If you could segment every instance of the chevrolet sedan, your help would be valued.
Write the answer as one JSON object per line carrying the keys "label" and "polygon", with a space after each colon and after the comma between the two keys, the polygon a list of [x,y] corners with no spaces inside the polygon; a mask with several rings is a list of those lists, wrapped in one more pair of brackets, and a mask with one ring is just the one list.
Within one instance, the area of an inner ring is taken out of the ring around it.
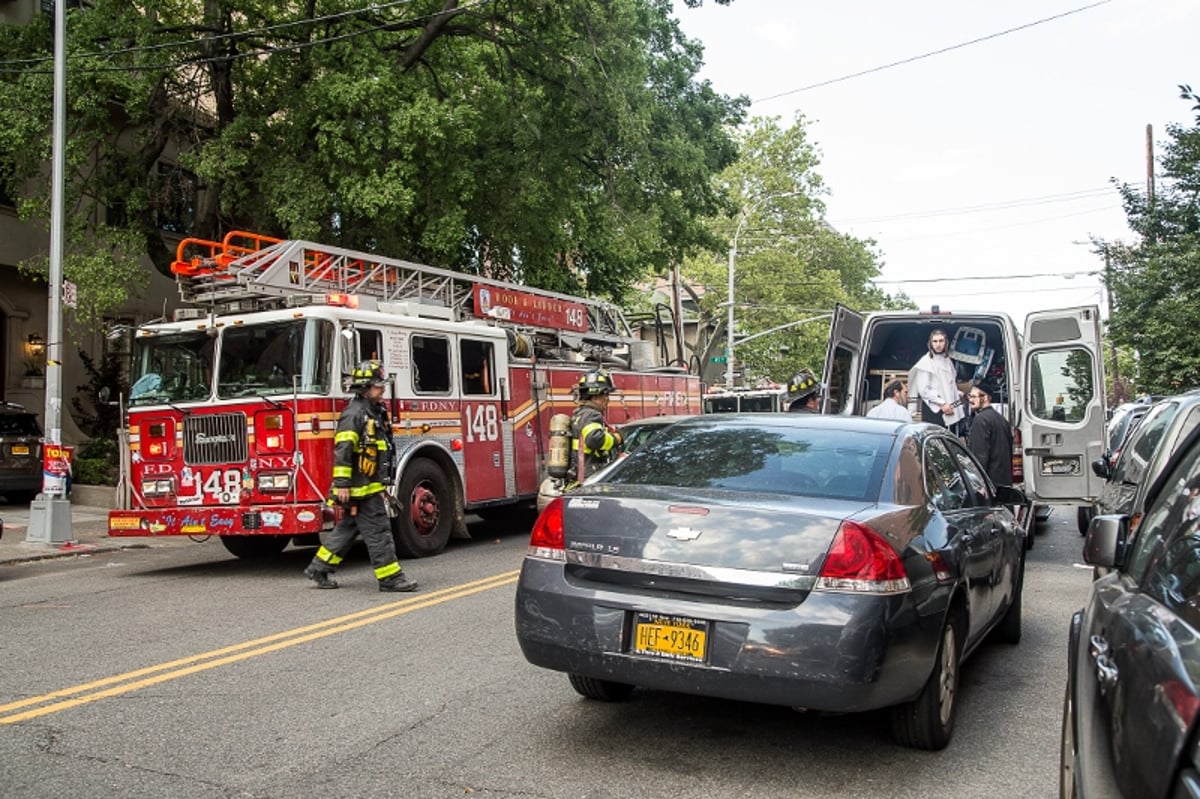
{"label": "chevrolet sedan", "polygon": [[951,739],[958,703],[960,664],[992,633],[1012,644],[1020,639],[1025,534],[1007,508],[1025,501],[1016,489],[993,486],[960,440],[937,426],[838,416],[745,414],[696,416],[667,428],[605,474],[549,504],[535,524],[516,593],[516,634],[525,657],[533,664],[566,673],[576,692],[594,700],[624,700],[638,687],[840,713],[890,708],[894,738],[903,744],[924,749],[942,749]]}

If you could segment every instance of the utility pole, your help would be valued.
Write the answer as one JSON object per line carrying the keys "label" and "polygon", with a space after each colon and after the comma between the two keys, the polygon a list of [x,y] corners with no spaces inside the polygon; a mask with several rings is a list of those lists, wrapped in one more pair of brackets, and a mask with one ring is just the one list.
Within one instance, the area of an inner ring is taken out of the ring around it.
{"label": "utility pole", "polygon": [[[62,307],[64,211],[66,87],[65,72],[66,0],[56,0],[55,7],[51,224],[48,280],[49,284],[45,404],[45,440],[43,448],[43,459],[46,447],[61,445],[62,363]],[[55,485],[51,485],[50,476],[43,471],[43,491],[31,504],[26,541],[40,543],[63,543],[71,541],[71,507],[61,480],[55,479]]]}
{"label": "utility pole", "polygon": [[[1113,313],[1112,274],[1111,267],[1111,261],[1108,247],[1106,245],[1103,250],[1105,269],[1105,279],[1107,298],[1109,323],[1110,327]],[[1119,377],[1117,349],[1111,335],[1110,329],[1109,338],[1111,364],[1112,382],[1115,394],[1119,394]],[[1125,397],[1117,397],[1122,401]]]}

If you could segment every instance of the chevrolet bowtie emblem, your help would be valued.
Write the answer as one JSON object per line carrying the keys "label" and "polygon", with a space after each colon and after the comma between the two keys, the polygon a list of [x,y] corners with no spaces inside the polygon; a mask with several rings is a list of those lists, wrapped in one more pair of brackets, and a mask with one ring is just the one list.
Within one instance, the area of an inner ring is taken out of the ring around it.
{"label": "chevrolet bowtie emblem", "polygon": [[687,527],[681,528],[672,528],[665,534],[671,538],[683,541],[689,541],[697,539],[702,533],[702,530],[697,530]]}

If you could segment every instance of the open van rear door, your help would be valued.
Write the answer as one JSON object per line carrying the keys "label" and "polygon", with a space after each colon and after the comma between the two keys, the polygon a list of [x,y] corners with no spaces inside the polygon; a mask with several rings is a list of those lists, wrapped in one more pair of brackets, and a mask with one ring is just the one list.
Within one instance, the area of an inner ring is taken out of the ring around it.
{"label": "open van rear door", "polygon": [[1032,312],[1025,319],[1024,385],[1021,424],[1026,492],[1040,501],[1089,501],[1099,493],[1103,480],[1092,472],[1090,462],[1101,456],[1104,445],[1105,415],[1105,389],[1099,309],[1095,306]]}
{"label": "open van rear door", "polygon": [[826,388],[822,402],[821,412],[829,414],[852,413],[860,388],[853,379],[853,365],[860,357],[864,323],[862,315],[838,303],[834,309],[824,366],[822,381]]}

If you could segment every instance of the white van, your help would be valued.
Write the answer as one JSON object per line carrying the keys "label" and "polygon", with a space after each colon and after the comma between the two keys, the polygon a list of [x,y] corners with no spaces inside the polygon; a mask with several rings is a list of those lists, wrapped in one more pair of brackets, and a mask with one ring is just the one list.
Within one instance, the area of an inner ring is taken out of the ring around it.
{"label": "white van", "polygon": [[[931,331],[939,327],[947,334],[950,355],[958,370],[958,387],[965,393],[974,384],[992,393],[993,405],[1012,424],[1014,441],[1013,482],[1035,502],[1040,515],[1049,513],[1046,503],[1089,503],[1099,492],[1103,482],[1088,465],[1104,451],[1105,404],[1099,309],[1094,306],[1035,312],[1026,317],[1024,335],[1008,315],[997,312],[949,313],[935,307],[930,311],[880,311],[861,314],[840,305],[835,309],[825,364],[824,381],[827,387],[821,411],[830,414],[863,414],[883,399],[883,388],[891,379],[908,379],[910,369],[926,352]],[[909,398],[915,419],[920,420],[915,398]]]}

